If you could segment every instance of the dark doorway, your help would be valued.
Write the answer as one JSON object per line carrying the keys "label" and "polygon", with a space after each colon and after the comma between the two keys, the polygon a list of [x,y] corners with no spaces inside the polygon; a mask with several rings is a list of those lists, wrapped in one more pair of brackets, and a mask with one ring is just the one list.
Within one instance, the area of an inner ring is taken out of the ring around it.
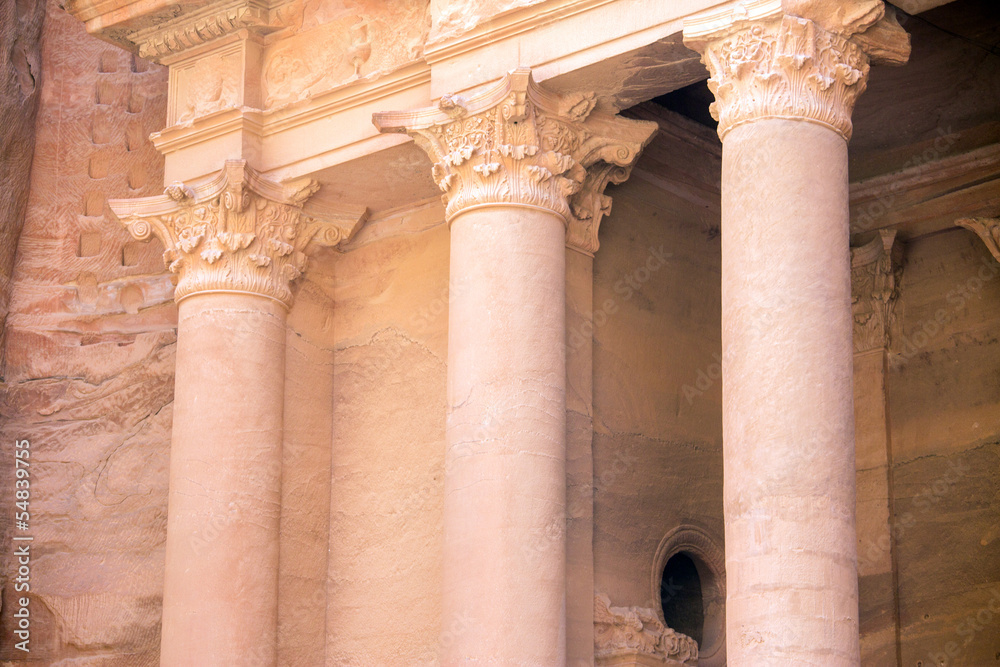
{"label": "dark doorway", "polygon": [[660,589],[661,601],[664,617],[667,626],[694,639],[701,647],[704,623],[704,608],[701,581],[695,564],[689,556],[682,552],[668,559],[664,568]]}

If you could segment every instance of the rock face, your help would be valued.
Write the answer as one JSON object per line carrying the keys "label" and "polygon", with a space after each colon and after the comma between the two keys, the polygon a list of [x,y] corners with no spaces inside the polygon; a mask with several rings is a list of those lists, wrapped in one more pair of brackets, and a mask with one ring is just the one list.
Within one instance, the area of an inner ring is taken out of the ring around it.
{"label": "rock face", "polygon": [[[136,244],[106,212],[107,198],[156,195],[162,187],[162,161],[146,138],[163,126],[166,102],[166,71],[87,36],[82,25],[51,2],[47,8],[41,57],[44,80],[38,78],[37,58],[27,55],[31,70],[21,69],[23,86],[40,86],[40,103],[26,217],[17,256],[6,341],[6,394],[2,414],[4,442],[27,438],[31,443],[30,529],[24,533],[33,536],[31,569],[32,657],[50,664],[157,665],[166,505],[166,472],[171,416],[176,312],[157,244]],[[3,447],[0,465],[4,477],[0,505],[10,507],[12,448]],[[19,658],[9,644],[12,604],[4,597],[1,660]],[[31,2],[16,2],[22,21],[41,21],[30,17]],[[0,578],[13,571],[5,548]],[[4,219],[4,253],[11,232]],[[23,156],[17,174],[29,173]],[[3,123],[18,114],[4,109]],[[11,544],[6,521],[3,542]],[[16,99],[4,93],[4,105]]]}
{"label": "rock face", "polygon": [[0,365],[2,365],[4,345],[3,323],[7,317],[17,242],[23,225],[28,196],[30,168],[35,144],[35,122],[41,91],[41,62],[40,39],[45,10],[45,2],[41,0],[19,0],[15,2],[5,2],[0,10],[0,157],[0,189],[5,194],[0,201]]}

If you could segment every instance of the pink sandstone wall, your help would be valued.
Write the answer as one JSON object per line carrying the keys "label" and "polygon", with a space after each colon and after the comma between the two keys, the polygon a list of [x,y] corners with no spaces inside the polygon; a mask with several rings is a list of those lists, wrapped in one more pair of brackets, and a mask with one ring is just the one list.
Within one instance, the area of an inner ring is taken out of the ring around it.
{"label": "pink sandstone wall", "polygon": [[[165,122],[166,72],[88,36],[80,24],[50,2],[43,35],[41,100],[27,214],[18,250],[6,345],[7,393],[2,415],[4,442],[27,438],[31,443],[30,535],[34,536],[31,573],[32,659],[65,665],[157,665],[159,626],[176,312],[157,244],[135,244],[110,216],[104,203],[108,197],[148,196],[162,191],[162,161],[145,137]],[[19,657],[8,644],[12,591],[5,581],[1,660]],[[12,471],[11,448],[4,447],[0,470]],[[0,571],[11,572],[5,549]],[[0,505],[11,508],[10,499],[3,497]]]}
{"label": "pink sandstone wall", "polygon": [[[0,9],[0,156],[0,190],[5,194],[0,201],[0,325],[6,318],[8,311],[17,241],[22,228],[29,189],[29,176],[35,141],[35,121],[41,93],[41,58],[40,41],[46,3],[39,1],[21,0],[17,2],[5,2]],[[3,358],[3,328],[0,326],[0,365]]]}
{"label": "pink sandstone wall", "polygon": [[[450,634],[440,632],[441,549],[445,430],[449,241],[441,205],[435,200],[427,208],[367,225],[345,253],[332,260],[335,299],[332,328],[336,340],[333,383],[335,419],[330,510],[330,545],[327,665],[437,665],[442,642],[452,641]],[[469,628],[457,627],[448,632],[466,632]]]}
{"label": "pink sandstone wall", "polygon": [[703,528],[723,547],[721,396],[718,368],[720,349],[720,279],[719,200],[720,146],[714,132],[668,111],[660,111],[662,131],[644,152],[627,183],[608,190],[614,201],[611,216],[601,224],[601,247],[594,260],[595,339],[594,344],[594,575],[596,592],[607,594],[614,606],[659,607],[651,582],[656,547],[668,532],[685,523]]}
{"label": "pink sandstone wall", "polygon": [[888,369],[888,398],[894,495],[893,535],[897,542],[902,658],[903,665],[983,666],[1000,659],[1000,406],[1000,266],[971,231],[955,229],[907,243]]}

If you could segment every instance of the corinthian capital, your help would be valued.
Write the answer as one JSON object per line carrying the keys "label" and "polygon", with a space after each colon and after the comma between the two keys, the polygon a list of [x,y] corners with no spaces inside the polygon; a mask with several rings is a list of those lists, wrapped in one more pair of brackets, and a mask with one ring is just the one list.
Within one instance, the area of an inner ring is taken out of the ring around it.
{"label": "corinthian capital", "polygon": [[632,165],[658,128],[655,123],[625,119],[595,108],[595,94],[555,95],[535,84],[528,69],[517,69],[506,76],[498,86],[467,99],[445,95],[437,106],[413,111],[376,113],[372,120],[381,132],[408,132],[434,161],[433,176],[444,195],[448,220],[473,207],[498,204],[533,206],[547,209],[562,217],[568,225],[568,245],[588,254],[598,249],[597,231],[601,218],[610,211],[610,198],[602,193],[608,183],[620,183],[628,177]]}
{"label": "corinthian capital", "polygon": [[909,56],[909,37],[896,21],[894,11],[879,0],[748,0],[686,20],[683,40],[688,47],[700,52],[711,77],[708,84],[716,99],[710,110],[719,123],[720,138],[735,126],[763,118],[799,119],[829,126],[849,141],[852,131],[851,115],[856,101],[866,87],[870,61],[901,65]]}
{"label": "corinthian capital", "polygon": [[178,275],[175,302],[195,293],[209,291],[246,292],[276,299],[289,308],[292,300],[291,284],[304,272],[308,251],[317,246],[335,246],[350,237],[364,219],[366,211],[306,213],[303,206],[319,187],[313,180],[287,186],[267,180],[241,160],[229,160],[213,180],[195,185],[176,183],[168,186],[163,196],[109,201],[110,209],[136,240],[145,241],[155,235],[164,245],[164,261],[169,270]]}

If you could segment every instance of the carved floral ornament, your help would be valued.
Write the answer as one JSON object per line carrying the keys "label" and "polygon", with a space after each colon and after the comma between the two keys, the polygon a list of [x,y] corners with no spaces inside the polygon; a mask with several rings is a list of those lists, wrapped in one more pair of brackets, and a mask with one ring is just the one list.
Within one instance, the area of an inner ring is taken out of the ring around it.
{"label": "carved floral ornament", "polygon": [[372,120],[381,132],[409,133],[434,162],[433,177],[442,191],[448,220],[473,207],[496,204],[532,206],[552,211],[564,219],[568,226],[567,245],[590,255],[598,248],[598,228],[602,217],[610,211],[611,199],[602,193],[608,183],[623,183],[640,152],[658,130],[655,123],[625,119],[595,108],[595,94],[555,95],[535,84],[528,68],[511,71],[498,86],[467,99],[456,96],[442,96],[438,106],[414,111],[376,113]]}
{"label": "carved floral ornament", "polygon": [[890,335],[895,318],[894,310],[898,292],[898,285],[902,270],[901,260],[902,250],[900,245],[896,243],[896,230],[880,230],[879,235],[863,246],[851,249],[852,284],[852,307],[854,322],[854,352],[862,352],[889,347]]}
{"label": "carved floral ornament", "polygon": [[639,607],[611,607],[608,595],[598,594],[595,598],[594,616],[595,630],[595,657],[597,664],[622,664],[621,659],[631,658],[629,664],[694,665],[698,663],[699,647],[693,639],[664,625],[653,610]]}
{"label": "carved floral ornament", "polygon": [[[849,141],[852,131],[851,115],[856,101],[866,86],[870,63],[903,64],[909,57],[909,36],[899,25],[891,8],[887,9],[880,0],[862,0],[852,3],[836,0],[748,0],[741,4],[685,22],[685,44],[700,53],[711,76],[708,83],[716,99],[709,109],[719,124],[719,135],[723,138],[734,126],[764,118],[807,120],[828,126]],[[802,15],[784,12],[786,6]]]}
{"label": "carved floral ornament", "polygon": [[175,302],[200,291],[246,292],[275,299],[290,308],[293,296],[290,285],[304,272],[308,251],[317,246],[333,247],[350,238],[363,221],[366,212],[324,212],[321,219],[305,212],[302,205],[320,188],[314,180],[286,186],[267,180],[241,160],[229,160],[217,177],[208,182],[193,186],[177,183],[168,186],[163,196],[135,199],[109,200],[110,208],[135,239],[143,242],[155,235],[164,245],[164,261],[168,269],[179,276],[175,293]]}

